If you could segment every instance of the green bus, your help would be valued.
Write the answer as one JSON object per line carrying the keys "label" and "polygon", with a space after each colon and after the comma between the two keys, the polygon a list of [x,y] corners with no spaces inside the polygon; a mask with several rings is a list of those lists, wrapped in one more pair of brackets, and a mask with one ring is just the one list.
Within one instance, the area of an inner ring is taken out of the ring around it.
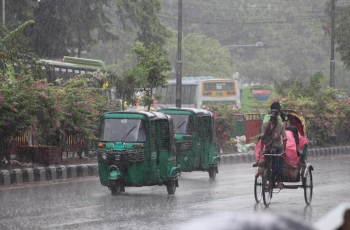
{"label": "green bus", "polygon": [[267,85],[255,85],[253,86],[247,86],[240,89],[241,93],[241,107],[243,112],[248,113],[262,113],[266,114],[269,109],[273,99],[276,97],[276,93],[273,86]]}
{"label": "green bus", "polygon": [[77,75],[82,74],[89,72],[93,72],[98,70],[103,71],[107,70],[103,62],[103,61],[92,59],[79,58],[75,57],[64,56],[62,60],[63,61],[43,59],[40,59],[40,62],[45,63],[52,67],[47,72],[47,82],[52,83],[56,83],[56,80],[59,79],[65,81]]}

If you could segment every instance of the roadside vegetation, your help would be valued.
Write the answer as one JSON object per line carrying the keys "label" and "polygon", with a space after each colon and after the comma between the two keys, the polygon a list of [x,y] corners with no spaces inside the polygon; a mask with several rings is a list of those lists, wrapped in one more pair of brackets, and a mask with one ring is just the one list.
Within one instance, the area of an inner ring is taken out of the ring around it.
{"label": "roadside vegetation", "polygon": [[293,81],[286,82],[279,84],[275,81],[275,88],[279,96],[279,100],[283,109],[291,109],[304,116],[308,133],[309,139],[322,146],[333,144],[342,144],[350,142],[350,97],[344,90],[340,90],[325,86],[323,73],[318,72],[310,77],[310,83],[303,83],[300,76]]}
{"label": "roadside vegetation", "polygon": [[[137,91],[146,91],[145,103],[148,108],[156,95],[152,95],[152,88],[165,85],[166,78],[175,74],[175,67],[177,47],[177,0],[163,1],[159,0],[143,1],[126,0],[76,1],[62,0],[59,6],[52,0],[34,2],[14,0],[6,1],[7,17],[6,25],[0,25],[0,114],[0,145],[3,149],[11,138],[29,132],[36,135],[32,141],[28,136],[28,144],[59,145],[64,135],[74,135],[89,139],[97,138],[94,133],[99,117],[103,112],[115,109],[109,99],[100,95],[101,88],[91,87],[91,81],[98,81],[107,85],[107,90],[115,89],[119,98],[132,104]],[[341,0],[337,1],[335,34],[336,48],[336,89],[329,88],[329,29],[330,14],[329,1],[325,4],[321,0],[312,6],[312,10],[322,9],[319,15],[306,13],[304,1],[283,2],[276,4],[240,1],[193,1],[184,2],[184,21],[186,25],[183,30],[183,76],[208,76],[230,78],[235,74],[241,82],[248,83],[265,84],[274,80],[282,107],[295,110],[305,116],[310,138],[325,146],[336,139],[343,142],[348,141],[350,126],[350,104],[349,100],[350,86],[350,49],[347,44],[350,39],[349,24],[350,7]],[[57,85],[47,84],[45,74],[36,57],[47,58],[61,58],[66,55],[100,59],[107,63],[110,70],[106,73],[97,72],[80,75],[69,81]],[[223,133],[228,133],[235,120],[227,114],[240,112],[218,105],[209,109],[217,115],[218,126]],[[25,64],[18,54],[28,54],[33,58]]]}

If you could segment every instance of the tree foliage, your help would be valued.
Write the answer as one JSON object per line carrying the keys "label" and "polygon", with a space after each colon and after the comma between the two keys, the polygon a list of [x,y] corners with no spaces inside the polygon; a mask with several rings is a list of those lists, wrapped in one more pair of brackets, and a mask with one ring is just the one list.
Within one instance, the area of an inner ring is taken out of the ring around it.
{"label": "tree foliage", "polygon": [[18,65],[22,64],[18,62],[18,55],[22,53],[28,53],[30,52],[26,47],[28,40],[23,34],[23,30],[28,26],[34,23],[34,21],[27,21],[12,31],[8,32],[5,36],[1,38],[0,43],[0,50],[1,54],[0,65],[1,70],[5,71],[7,69],[7,73],[13,73],[14,69],[14,68],[13,64],[16,63]]}
{"label": "tree foliage", "polygon": [[33,20],[33,11],[37,8],[40,1],[31,1],[15,0],[11,0],[9,1],[5,1],[5,27],[10,31],[11,31],[17,28],[26,21]]}
{"label": "tree foliage", "polygon": [[[183,1],[182,9],[183,21],[183,37],[195,33],[205,35],[212,39],[218,40],[222,47],[226,47],[229,51],[232,71],[239,72],[241,83],[269,84],[272,77],[280,82],[290,79],[295,79],[296,76],[303,76],[302,81],[307,84],[310,77],[316,72],[322,72],[327,83],[329,68],[329,53],[330,43],[329,38],[325,36],[322,28],[323,24],[323,19],[328,17],[321,12],[325,9],[324,1],[320,0],[313,1],[311,5],[302,0],[273,2],[269,1],[259,1],[213,0],[198,1],[194,0]],[[158,15],[164,23],[177,31],[177,0],[163,0],[162,12]],[[350,93],[348,81],[350,73],[345,71],[344,65],[340,61],[339,56],[336,56],[336,87],[347,89]],[[337,5],[348,5],[345,0],[338,0]],[[257,46],[257,42],[262,42],[264,46]]]}
{"label": "tree foliage", "polygon": [[[202,34],[189,34],[183,37],[182,48],[182,76],[212,76],[218,78],[227,78],[232,77],[233,73],[230,66],[230,57],[228,51],[223,48],[222,47],[217,40],[209,38]],[[177,60],[177,41],[174,39],[168,41],[168,47],[167,51],[169,60],[174,64],[174,68],[176,67],[175,64]]]}
{"label": "tree foliage", "polygon": [[235,130],[236,126],[236,121],[237,119],[236,114],[241,113],[241,111],[239,110],[234,106],[228,104],[220,103],[213,103],[211,104],[207,104],[205,105],[205,109],[212,112],[215,120],[215,127],[219,142],[220,142],[220,146],[224,146],[226,142],[230,139],[231,133]]}
{"label": "tree foliage", "polygon": [[31,129],[31,133],[35,138],[35,144],[61,146],[64,137],[70,135],[91,139],[95,139],[94,133],[99,117],[102,113],[111,109],[108,102],[108,98],[100,95],[97,89],[88,87],[87,80],[88,76],[79,75],[65,83],[63,86],[57,86],[47,85],[45,82],[33,80],[30,76],[24,75],[20,75],[14,80],[4,77],[1,80],[1,86],[0,111],[3,116],[0,121],[0,136],[6,140]]}
{"label": "tree foliage", "polygon": [[339,90],[324,86],[322,73],[319,72],[310,77],[310,82],[306,84],[302,82],[300,77],[296,78],[291,84],[279,84],[275,82],[275,87],[281,98],[280,102],[283,109],[291,109],[304,116],[306,122],[306,126],[310,140],[316,140],[322,145],[328,145],[331,141],[331,136],[337,135],[340,142],[341,141],[348,141],[350,130],[350,102],[349,97],[345,94],[343,90]]}
{"label": "tree foliage", "polygon": [[1,58],[4,65],[0,74],[0,111],[1,115],[0,122],[0,145],[2,149],[10,139],[18,135],[28,133],[27,138],[28,144],[31,144],[29,136],[34,135],[34,144],[51,145],[61,146],[64,136],[71,135],[91,139],[95,138],[94,133],[99,116],[104,112],[110,109],[108,98],[101,95],[96,88],[89,87],[89,79],[96,77],[100,73],[88,73],[84,75],[80,75],[70,80],[63,85],[57,86],[49,85],[44,81],[39,79],[45,78],[37,71],[33,71],[37,67],[35,64],[35,56],[29,64],[22,59],[19,59],[19,51],[23,50],[21,39],[23,35],[21,32],[27,26],[33,22],[29,21],[18,28],[12,31],[4,38],[0,42],[1,46]]}
{"label": "tree foliage", "polygon": [[135,53],[137,57],[137,64],[132,71],[138,79],[139,83],[139,87],[143,89],[147,93],[144,99],[149,111],[151,105],[153,101],[153,89],[159,86],[166,87],[166,79],[169,77],[167,72],[171,70],[169,61],[166,59],[161,51],[156,45],[157,44],[152,43],[146,48],[142,43],[138,42],[133,45],[132,49]]}
{"label": "tree foliage", "polygon": [[[96,44],[98,38],[103,41],[117,38],[110,31],[111,22],[105,14],[104,8],[109,6],[109,0],[94,1],[74,0],[76,1],[62,0],[59,5],[55,0],[47,0],[43,1],[40,1],[37,8],[36,7],[33,13],[33,17],[36,22],[35,26],[27,30],[27,34],[32,40],[32,48],[40,57],[57,58],[70,54],[71,55],[80,57],[82,51],[88,51],[92,45]],[[97,30],[97,37],[93,34]]]}
{"label": "tree foliage", "polygon": [[132,70],[134,69],[130,69],[123,74],[125,75],[120,75],[113,71],[109,71],[108,76],[108,80],[112,89],[115,90],[116,99],[121,101],[121,108],[120,108],[123,112],[125,109],[125,105],[126,103],[131,104],[135,104],[136,96],[137,91],[138,93],[139,87],[139,82],[136,76],[139,75]]}
{"label": "tree foliage", "polygon": [[165,43],[166,39],[171,35],[169,30],[165,27],[159,19],[157,15],[161,8],[161,4],[160,0],[117,0],[117,14],[122,23],[125,28],[129,28],[130,23],[137,28],[137,36],[136,40],[142,42],[147,48],[151,43],[155,43],[158,47],[162,47]]}
{"label": "tree foliage", "polygon": [[[350,46],[349,42],[350,38],[350,30],[349,26],[350,22],[350,5],[346,6],[336,6],[335,15],[335,29],[334,33],[335,37],[335,43],[337,44],[336,51],[341,55],[341,59],[345,65],[348,70],[350,70]],[[325,31],[328,36],[331,36],[330,20],[331,14],[331,1],[329,1],[328,3],[327,1],[327,6],[325,11],[327,15],[329,15],[328,21],[327,19],[326,21],[326,25],[323,27]]]}

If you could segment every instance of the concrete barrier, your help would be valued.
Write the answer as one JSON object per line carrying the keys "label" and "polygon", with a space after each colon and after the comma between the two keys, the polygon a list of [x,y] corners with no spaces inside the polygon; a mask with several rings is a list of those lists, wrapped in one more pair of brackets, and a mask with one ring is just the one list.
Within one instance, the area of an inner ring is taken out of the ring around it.
{"label": "concrete barrier", "polygon": [[242,163],[242,153],[238,153],[236,154],[235,155],[234,161],[235,160],[234,162],[237,163]]}
{"label": "concrete barrier", "polygon": [[308,149],[307,152],[307,156],[310,157],[314,157],[315,153],[315,150],[313,149]]}
{"label": "concrete barrier", "polygon": [[57,180],[71,178],[91,176],[98,176],[98,164],[85,164],[83,165],[61,165],[57,166],[41,167],[20,169],[4,170],[0,170],[0,186],[6,186],[14,184],[20,184],[34,182],[40,182],[53,180]]}
{"label": "concrete barrier", "polygon": [[[30,182],[37,182],[51,180],[57,180],[71,178],[91,176],[98,176],[98,163],[94,164],[74,165],[62,165],[45,167],[41,167],[10,170],[0,170],[0,186],[7,186],[13,184],[18,184]],[[246,153],[240,153],[224,154],[220,155],[222,164],[229,164],[252,163],[256,162],[255,156],[255,152],[253,151]],[[338,147],[320,148],[312,148],[308,149],[307,153],[307,157],[314,158],[312,157],[328,156],[332,156],[338,154],[350,154],[350,146],[336,146]]]}

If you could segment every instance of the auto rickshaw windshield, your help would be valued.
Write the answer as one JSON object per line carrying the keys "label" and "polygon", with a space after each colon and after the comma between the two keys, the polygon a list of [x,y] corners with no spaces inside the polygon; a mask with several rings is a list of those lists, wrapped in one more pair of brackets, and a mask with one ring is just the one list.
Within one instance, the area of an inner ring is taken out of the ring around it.
{"label": "auto rickshaw windshield", "polygon": [[108,118],[103,120],[101,124],[99,137],[99,141],[110,142],[146,142],[146,135],[145,122],[140,119],[120,119]]}
{"label": "auto rickshaw windshield", "polygon": [[174,127],[174,133],[179,134],[193,134],[193,128],[194,126],[192,116],[188,115],[171,114],[172,119],[173,117]]}

